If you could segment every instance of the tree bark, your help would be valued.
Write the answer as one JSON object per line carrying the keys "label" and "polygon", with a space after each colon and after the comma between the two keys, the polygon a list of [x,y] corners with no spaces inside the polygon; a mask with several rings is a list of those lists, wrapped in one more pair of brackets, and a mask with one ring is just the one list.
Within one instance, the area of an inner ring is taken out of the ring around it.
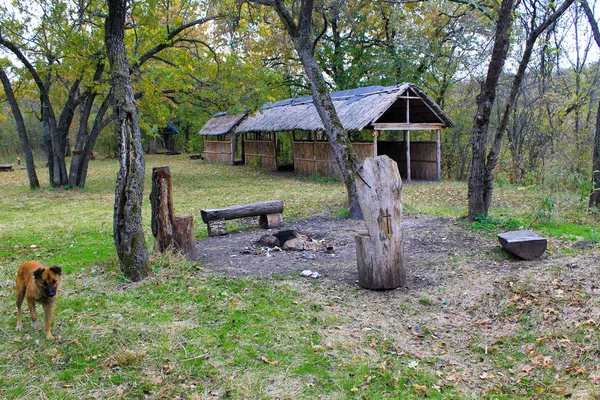
{"label": "tree bark", "polygon": [[35,168],[33,155],[26,128],[20,109],[13,92],[9,79],[4,70],[0,67],[0,78],[14,117],[21,146],[24,156],[29,181],[30,185],[30,189],[39,189],[40,185]]}
{"label": "tree bark", "polygon": [[195,241],[193,219],[193,215],[178,215],[174,214],[174,208],[172,192],[172,178],[168,167],[154,167],[152,174],[152,190],[150,196],[152,211],[151,227],[155,240],[155,249],[161,252],[170,251],[179,252],[188,257],[193,257],[195,248]]}
{"label": "tree bark", "polygon": [[[483,176],[483,182],[484,192],[483,196],[484,200],[485,215],[488,214],[493,192],[493,171],[496,167],[502,140],[508,124],[511,111],[520,90],[523,79],[537,40],[542,33],[552,24],[573,4],[574,0],[566,0],[561,6],[539,25],[529,33],[525,43],[525,48],[518,67],[517,72],[512,82],[509,96],[506,103],[501,121],[497,128],[492,145],[488,154]],[[536,22],[536,17],[532,17],[532,27]]]}
{"label": "tree bark", "polygon": [[68,184],[68,177],[66,171],[66,166],[64,157],[65,149],[65,141],[58,136],[56,119],[49,96],[49,84],[44,83],[36,69],[15,44],[3,38],[0,33],[0,44],[13,53],[23,64],[32,76],[39,91],[41,108],[42,121],[44,133],[44,139],[48,156],[49,178],[51,186],[62,186]]}
{"label": "tree bark", "polygon": [[[593,186],[589,200],[589,207],[595,207],[600,209],[600,102],[599,104],[596,119],[592,160],[592,180]],[[586,0],[581,0],[581,4],[587,17],[593,32],[594,38],[599,48],[600,48],[600,31],[596,20],[590,7]]]}
{"label": "tree bark", "polygon": [[406,277],[404,265],[403,233],[401,227],[402,199],[402,182],[396,162],[384,155],[373,158],[367,157],[358,171],[359,178],[357,182],[358,196],[369,234],[356,235],[358,276],[359,285],[369,289],[393,289],[406,285]]}
{"label": "tree bark", "polygon": [[489,122],[492,108],[496,95],[495,91],[507,57],[509,45],[509,32],[511,25],[512,12],[514,4],[514,0],[502,0],[496,25],[492,55],[488,68],[486,79],[481,86],[481,91],[476,100],[477,106],[476,114],[473,122],[471,143],[472,147],[472,154],[468,184],[468,216],[472,219],[479,215],[487,215],[486,205],[491,201],[486,196],[491,193],[491,188],[486,188],[486,182],[484,178],[486,174],[486,158]]}
{"label": "tree bark", "polygon": [[312,36],[312,26],[313,0],[302,0],[297,23],[287,9],[280,0],[257,2],[274,6],[288,33],[303,66],[307,80],[310,86],[314,104],[323,124],[328,141],[331,146],[342,175],[347,190],[349,206],[350,217],[354,219],[362,219],[362,214],[358,200],[355,177],[355,172],[359,165],[358,158],[352,146],[349,138],[340,121],[332,101],[321,69],[314,54],[314,45],[311,40]]}
{"label": "tree bark", "polygon": [[113,93],[114,104],[113,108],[118,138],[118,152],[120,167],[117,177],[113,224],[114,240],[122,271],[127,278],[133,281],[140,281],[150,274],[148,253],[146,247],[142,219],[142,204],[145,167],[138,116],[130,78],[127,54],[124,38],[124,33],[126,13],[126,0],[107,0],[109,13],[105,26],[105,41],[111,68],[111,85]]}

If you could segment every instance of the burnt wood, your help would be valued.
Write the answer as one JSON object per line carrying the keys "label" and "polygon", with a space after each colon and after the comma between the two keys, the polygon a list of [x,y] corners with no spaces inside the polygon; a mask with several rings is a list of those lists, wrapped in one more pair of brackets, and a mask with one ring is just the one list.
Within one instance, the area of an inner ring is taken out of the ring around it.
{"label": "burnt wood", "polygon": [[519,230],[517,231],[511,231],[498,234],[498,239],[502,247],[510,253],[524,259],[532,259],[540,257],[545,252],[547,245],[547,239],[536,235],[532,232],[528,230]]}

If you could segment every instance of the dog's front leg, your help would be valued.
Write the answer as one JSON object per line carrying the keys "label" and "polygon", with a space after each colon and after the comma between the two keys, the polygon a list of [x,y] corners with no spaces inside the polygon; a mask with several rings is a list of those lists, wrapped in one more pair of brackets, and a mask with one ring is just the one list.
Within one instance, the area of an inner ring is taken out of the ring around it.
{"label": "dog's front leg", "polygon": [[37,318],[36,310],[35,301],[31,300],[27,300],[29,310],[30,310],[31,321],[31,325],[33,329],[38,329],[39,325]]}
{"label": "dog's front leg", "polygon": [[17,325],[16,330],[18,331],[22,330],[22,306],[25,295],[25,288],[20,288],[18,284],[17,285],[16,303],[17,309]]}
{"label": "dog's front leg", "polygon": [[44,310],[45,322],[45,333],[46,339],[53,339],[53,337],[51,331],[51,323],[54,311],[54,305],[52,304],[44,303],[43,306]]}

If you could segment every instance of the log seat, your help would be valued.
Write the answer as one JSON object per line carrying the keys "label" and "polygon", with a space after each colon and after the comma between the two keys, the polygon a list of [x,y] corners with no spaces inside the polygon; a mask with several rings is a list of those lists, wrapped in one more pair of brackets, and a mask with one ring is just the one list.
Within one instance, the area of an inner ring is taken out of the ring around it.
{"label": "log seat", "polygon": [[519,230],[515,231],[511,231],[498,234],[498,239],[502,247],[510,253],[524,259],[532,259],[540,257],[545,252],[547,245],[547,239],[539,236],[528,230]]}
{"label": "log seat", "polygon": [[278,227],[281,225],[283,220],[281,214],[284,208],[284,201],[268,201],[246,204],[235,205],[229,207],[201,210],[201,215],[203,222],[207,224],[209,236],[215,236],[224,235],[228,234],[225,221],[234,219],[259,216],[259,224],[261,228],[266,229]]}
{"label": "log seat", "polygon": [[0,172],[10,172],[14,171],[12,165],[0,165]]}

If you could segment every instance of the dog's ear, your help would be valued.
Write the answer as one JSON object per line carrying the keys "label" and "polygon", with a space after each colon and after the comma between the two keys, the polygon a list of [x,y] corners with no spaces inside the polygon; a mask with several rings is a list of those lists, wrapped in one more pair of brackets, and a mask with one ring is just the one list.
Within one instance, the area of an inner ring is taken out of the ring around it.
{"label": "dog's ear", "polygon": [[35,270],[33,274],[35,280],[36,279],[40,279],[42,274],[44,270],[44,268],[40,267],[39,268]]}
{"label": "dog's ear", "polygon": [[60,276],[62,272],[62,268],[59,266],[53,266],[49,268],[55,274]]}

